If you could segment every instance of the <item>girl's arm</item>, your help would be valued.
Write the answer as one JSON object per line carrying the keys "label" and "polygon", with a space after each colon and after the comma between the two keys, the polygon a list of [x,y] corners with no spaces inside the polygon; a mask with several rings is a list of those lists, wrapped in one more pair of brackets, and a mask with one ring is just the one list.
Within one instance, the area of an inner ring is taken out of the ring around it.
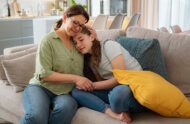
{"label": "girl's arm", "polygon": [[[100,81],[93,83],[95,90],[108,89],[110,89],[118,85],[118,83],[116,79],[117,78],[112,77],[114,78],[108,79],[109,80]],[[117,56],[113,59],[112,59],[111,63],[112,67],[112,69],[119,69],[123,70],[127,68],[125,68],[125,63],[124,58],[122,54],[121,54]]]}
{"label": "girl's arm", "polygon": [[95,77],[97,81],[103,81],[104,80],[99,74],[95,74]]}

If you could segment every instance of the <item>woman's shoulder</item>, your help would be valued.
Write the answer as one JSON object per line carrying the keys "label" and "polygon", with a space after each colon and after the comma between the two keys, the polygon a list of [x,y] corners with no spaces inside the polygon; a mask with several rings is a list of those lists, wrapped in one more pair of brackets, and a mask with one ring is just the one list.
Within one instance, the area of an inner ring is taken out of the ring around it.
{"label": "woman's shoulder", "polygon": [[59,36],[55,33],[57,32],[53,31],[45,35],[43,39],[49,40],[52,39],[59,38]]}
{"label": "woman's shoulder", "polygon": [[55,31],[53,31],[45,35],[41,41],[41,44],[44,44],[49,43],[53,41],[58,38],[59,38]]}

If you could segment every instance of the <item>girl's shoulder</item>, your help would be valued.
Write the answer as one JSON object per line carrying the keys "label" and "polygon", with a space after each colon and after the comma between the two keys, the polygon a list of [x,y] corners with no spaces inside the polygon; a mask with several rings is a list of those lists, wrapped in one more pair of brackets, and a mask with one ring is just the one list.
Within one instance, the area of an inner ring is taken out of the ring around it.
{"label": "girl's shoulder", "polygon": [[114,47],[120,46],[120,44],[118,42],[111,39],[108,39],[106,40],[102,42],[101,41],[101,45],[105,48],[109,47],[108,48],[111,46],[112,47],[116,46]]}

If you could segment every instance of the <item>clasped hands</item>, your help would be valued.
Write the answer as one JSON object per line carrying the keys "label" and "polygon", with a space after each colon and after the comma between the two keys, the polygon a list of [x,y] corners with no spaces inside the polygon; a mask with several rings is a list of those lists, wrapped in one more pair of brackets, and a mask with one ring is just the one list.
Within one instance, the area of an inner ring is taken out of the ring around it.
{"label": "clasped hands", "polygon": [[81,76],[77,77],[77,78],[75,82],[76,86],[77,89],[86,91],[90,91],[90,92],[94,90],[95,88],[94,83],[92,81],[85,77],[79,77]]}

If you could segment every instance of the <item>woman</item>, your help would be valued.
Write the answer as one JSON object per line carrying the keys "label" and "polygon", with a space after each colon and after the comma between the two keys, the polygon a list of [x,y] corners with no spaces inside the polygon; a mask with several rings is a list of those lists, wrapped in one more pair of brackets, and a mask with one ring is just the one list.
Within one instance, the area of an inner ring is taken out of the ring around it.
{"label": "woman", "polygon": [[88,60],[91,68],[96,75],[98,81],[93,83],[95,91],[87,90],[91,92],[87,92],[81,89],[80,87],[76,86],[77,89],[73,89],[72,95],[80,104],[84,106],[106,114],[118,120],[126,122],[131,122],[131,118],[129,112],[141,112],[147,110],[142,106],[135,100],[131,91],[129,87],[125,85],[118,85],[117,80],[113,76],[113,74],[109,71],[112,69],[121,69],[138,70],[142,70],[141,66],[135,58],[130,55],[128,51],[127,51],[118,43],[114,41],[110,40],[105,41],[101,43],[92,36],[90,31],[87,28],[83,27],[83,30],[77,35],[73,39],[74,43],[76,47],[82,54],[86,54],[85,59]]}
{"label": "woman", "polygon": [[58,21],[55,30],[44,37],[40,44],[37,54],[36,65],[36,71],[33,78],[30,80],[29,84],[25,89],[23,95],[23,103],[25,112],[25,116],[21,119],[21,124],[70,124],[73,117],[77,109],[77,103],[70,94],[70,92],[75,85],[80,88],[84,90],[89,89],[93,90],[92,82],[86,78],[82,77],[83,73],[83,57],[77,50],[71,40],[71,36],[74,36],[81,31],[84,24],[88,22],[89,16],[82,6],[78,5],[69,7],[64,14],[63,18]]}

